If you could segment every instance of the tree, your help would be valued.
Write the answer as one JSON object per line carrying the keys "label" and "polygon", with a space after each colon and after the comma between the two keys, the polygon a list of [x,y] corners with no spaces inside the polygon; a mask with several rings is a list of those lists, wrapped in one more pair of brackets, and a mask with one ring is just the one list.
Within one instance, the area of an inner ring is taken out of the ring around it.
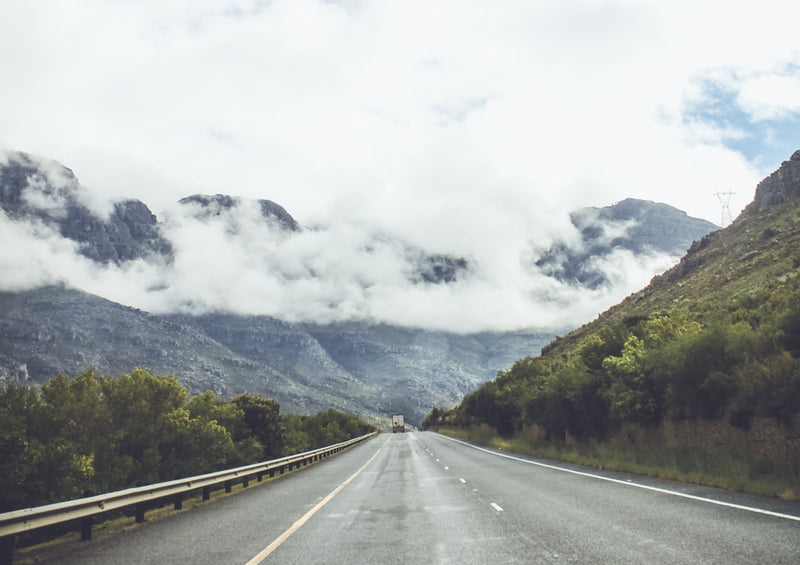
{"label": "tree", "polygon": [[230,434],[232,442],[232,451],[228,453],[227,462],[233,465],[238,465],[257,462],[262,459],[264,452],[263,446],[258,439],[254,437],[245,419],[245,413],[236,403],[219,399],[213,391],[207,391],[191,397],[186,405],[190,417],[208,422],[213,422],[224,428]]}
{"label": "tree", "polygon": [[201,417],[192,418],[188,410],[181,408],[169,413],[166,418],[162,436],[159,441],[159,454],[160,458],[159,475],[162,481],[200,474],[226,468],[235,452],[233,442],[230,433],[216,421]]}
{"label": "tree", "polygon": [[263,459],[269,459],[278,455],[283,445],[283,436],[280,421],[280,406],[275,400],[269,399],[256,394],[244,393],[234,397],[232,401],[244,414],[244,421],[252,436],[258,440],[263,448]]}
{"label": "tree", "polygon": [[124,484],[142,485],[158,482],[160,478],[159,470],[161,461],[159,441],[167,430],[170,414],[182,407],[188,395],[188,389],[180,385],[174,376],[165,376],[157,377],[146,370],[136,368],[129,374],[124,374],[117,378],[101,377],[100,384],[111,414],[111,426],[117,446],[116,454],[120,467],[127,470],[127,476],[121,480]]}
{"label": "tree", "polygon": [[93,472],[91,457],[80,451],[74,442],[59,434],[60,426],[51,407],[47,406],[37,389],[17,385],[12,383],[0,388],[0,491],[0,512],[73,498],[81,495],[90,483]]}

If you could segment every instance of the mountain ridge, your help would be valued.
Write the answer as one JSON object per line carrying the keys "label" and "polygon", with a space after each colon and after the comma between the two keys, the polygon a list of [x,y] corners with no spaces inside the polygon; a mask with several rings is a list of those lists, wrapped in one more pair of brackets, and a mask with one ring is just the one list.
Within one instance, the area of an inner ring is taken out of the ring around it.
{"label": "mountain ridge", "polygon": [[[19,220],[37,220],[78,244],[80,254],[101,264],[113,263],[118,264],[136,259],[161,257],[168,262],[172,256],[172,245],[161,235],[156,217],[143,202],[131,199],[114,202],[106,219],[90,208],[84,200],[82,188],[72,170],[54,161],[49,161],[44,165],[29,155],[18,152],[11,152],[6,155],[7,163],[0,167],[0,206],[11,218]],[[34,192],[28,187],[36,187]]]}
{"label": "mountain ridge", "polygon": [[[211,390],[225,398],[241,392],[254,392],[276,398],[287,412],[306,413],[332,408],[371,417],[403,409],[411,423],[418,423],[433,403],[454,404],[461,396],[494,376],[499,369],[525,353],[539,349],[553,334],[515,331],[512,344],[492,345],[507,340],[504,333],[470,336],[352,322],[344,326],[292,324],[262,316],[208,315],[155,315],[60,285],[23,292],[0,292],[0,380],[40,384],[59,373],[78,374],[91,367],[104,374],[118,375],[139,366],[158,373],[173,374],[194,393]],[[471,363],[463,363],[458,352],[471,350]],[[351,349],[336,348],[344,339]]]}
{"label": "mountain ridge", "polygon": [[[195,393],[210,389],[223,397],[247,391],[273,396],[290,412],[307,412],[331,407],[363,415],[405,412],[410,423],[419,422],[432,405],[451,405],[520,358],[537,352],[564,328],[459,333],[381,322],[368,318],[320,322],[312,320],[288,321],[269,315],[243,315],[209,307],[200,311],[151,313],[83,292],[64,283],[25,291],[0,293],[0,379],[40,383],[60,372],[77,374],[93,366],[99,371],[118,375],[140,365],[156,372],[174,374]],[[169,284],[170,274],[193,239],[187,236],[178,245],[168,237],[174,225],[161,223],[145,204],[135,199],[114,203],[105,215],[91,207],[74,173],[63,165],[14,152],[0,168],[0,205],[13,222],[44,222],[53,232],[76,243],[81,254],[97,264],[124,266],[126,275],[137,276],[131,265],[163,264],[163,274],[154,283],[157,293]],[[253,237],[251,219],[277,236],[273,254],[285,249],[279,244],[304,234],[314,236],[277,203],[218,194],[188,196],[177,204],[190,221],[213,227],[214,237]],[[413,285],[424,287],[458,285],[475,276],[472,260],[438,253],[373,234],[358,259],[371,256],[379,245],[391,250],[390,256],[405,263],[395,271]],[[668,211],[684,220],[687,214],[657,203],[632,200],[593,212],[581,212],[575,226],[585,228],[583,247],[593,248],[592,228],[605,232],[605,219],[624,224],[628,239],[610,240],[612,250],[636,239],[637,218]],[[320,282],[315,261],[291,261],[292,270],[279,274],[287,279],[308,275],[310,284]],[[592,256],[585,254],[572,257],[577,269]],[[215,268],[215,257],[202,257],[204,267]],[[371,282],[358,280],[357,284],[368,292]]]}
{"label": "mountain ridge", "polygon": [[626,250],[636,254],[660,253],[675,256],[683,255],[693,242],[720,228],[705,220],[690,217],[684,212],[668,205],[639,199],[629,198],[602,208],[592,207],[582,208],[570,214],[571,223],[580,233],[580,246],[572,246],[562,241],[558,241],[536,261],[536,265],[558,280],[595,289],[608,283],[607,275],[595,265],[597,259],[608,258],[615,250]]}

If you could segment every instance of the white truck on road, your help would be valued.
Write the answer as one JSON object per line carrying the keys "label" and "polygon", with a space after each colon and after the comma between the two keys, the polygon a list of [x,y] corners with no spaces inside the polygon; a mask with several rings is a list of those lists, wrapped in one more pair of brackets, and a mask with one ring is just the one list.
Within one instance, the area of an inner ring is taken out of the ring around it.
{"label": "white truck on road", "polygon": [[404,421],[404,417],[402,414],[392,415],[392,429],[393,433],[401,432],[402,434],[405,430]]}

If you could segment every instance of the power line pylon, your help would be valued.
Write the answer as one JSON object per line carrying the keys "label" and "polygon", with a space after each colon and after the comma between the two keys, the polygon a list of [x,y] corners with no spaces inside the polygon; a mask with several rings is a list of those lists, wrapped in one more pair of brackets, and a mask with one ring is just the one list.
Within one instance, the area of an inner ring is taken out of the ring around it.
{"label": "power line pylon", "polygon": [[722,209],[721,216],[721,227],[725,227],[732,222],[732,216],[730,208],[730,201],[735,192],[719,192],[714,194],[719,198]]}

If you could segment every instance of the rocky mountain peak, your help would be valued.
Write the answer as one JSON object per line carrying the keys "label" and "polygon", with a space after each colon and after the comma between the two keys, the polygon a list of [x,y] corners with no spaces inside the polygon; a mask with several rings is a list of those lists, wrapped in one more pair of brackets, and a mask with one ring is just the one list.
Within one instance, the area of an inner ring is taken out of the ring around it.
{"label": "rocky mountain peak", "polygon": [[13,216],[21,214],[36,215],[40,217],[51,215],[62,216],[65,207],[76,202],[78,198],[78,181],[72,170],[54,161],[43,162],[28,154],[20,152],[10,151],[1,156],[7,162],[0,167],[0,205],[4,211]]}
{"label": "rocky mountain peak", "polygon": [[5,157],[6,163],[0,167],[0,206],[12,219],[35,219],[52,228],[63,236],[78,243],[81,255],[103,264],[117,263],[154,256],[169,260],[172,255],[172,246],[160,234],[156,217],[145,204],[138,200],[125,200],[114,203],[107,217],[92,207],[89,196],[79,182],[72,170],[52,160],[42,159],[20,152],[6,152]]}
{"label": "rocky mountain peak", "polygon": [[[185,206],[194,205],[198,207],[198,216],[204,218],[217,216],[245,203],[245,199],[222,194],[210,195],[195,194],[181,199],[178,203]],[[259,207],[262,215],[267,220],[276,221],[281,228],[290,231],[299,231],[300,227],[297,221],[280,205],[272,201],[264,199],[259,199],[255,201]]]}
{"label": "rocky mountain peak", "polygon": [[748,215],[763,211],[771,207],[796,198],[800,195],[800,149],[792,155],[788,161],[784,161],[778,169],[758,184],[753,202],[745,208],[743,215]]}
{"label": "rocky mountain peak", "polygon": [[717,226],[705,220],[690,217],[683,211],[662,203],[629,198],[609,206],[581,208],[570,214],[571,222],[579,232],[581,237],[578,244],[569,244],[564,241],[558,241],[536,261],[536,266],[542,269],[544,273],[561,281],[586,287],[596,289],[608,284],[607,274],[597,266],[597,260],[607,258],[617,251],[628,251],[637,255],[660,254],[672,256],[676,260],[688,249],[692,242],[717,229]]}

